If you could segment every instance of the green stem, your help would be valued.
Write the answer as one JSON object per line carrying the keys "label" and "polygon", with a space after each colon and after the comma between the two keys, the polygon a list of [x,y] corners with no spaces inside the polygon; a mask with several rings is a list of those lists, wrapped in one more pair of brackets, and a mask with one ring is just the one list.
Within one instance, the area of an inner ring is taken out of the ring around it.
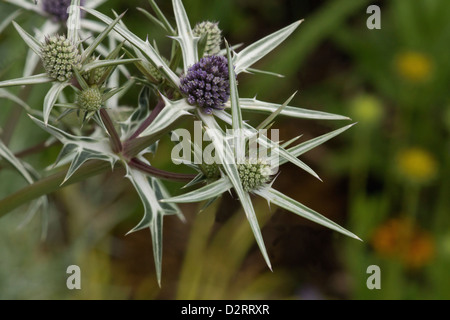
{"label": "green stem", "polygon": [[416,184],[409,183],[405,186],[404,205],[405,214],[412,218],[414,220],[416,220],[418,211],[419,204],[420,190],[420,186]]}
{"label": "green stem", "polygon": [[60,143],[59,141],[51,142],[53,143],[48,144],[47,141],[45,141],[25,149],[14,154],[18,158],[23,158],[29,155],[31,155],[42,151],[48,148]]}
{"label": "green stem", "polygon": [[42,179],[8,196],[0,201],[0,218],[9,212],[30,201],[41,196],[48,194],[55,191],[60,188],[83,180],[96,175],[105,171],[110,167],[109,163],[96,160],[86,162],[62,187],[61,185],[67,173],[64,170]]}
{"label": "green stem", "polygon": [[370,132],[366,131],[363,131],[358,134],[354,136],[352,151],[352,159],[351,157],[352,164],[350,172],[349,191],[349,200],[351,204],[352,201],[360,196],[366,196],[367,179],[369,172],[368,161],[370,154]]}
{"label": "green stem", "polygon": [[[52,192],[62,187],[78,182],[106,171],[110,167],[109,163],[97,160],[93,160],[87,162],[79,168],[73,176],[61,186],[66,174],[65,170],[40,180],[8,196],[0,201],[0,217],[22,205],[34,199]],[[169,132],[181,121],[183,117],[181,117],[170,126],[151,135],[141,138],[129,139],[122,144],[111,120],[106,112],[101,112],[102,118],[111,138],[111,142],[114,148],[121,150],[124,160],[131,163],[132,159],[143,150],[153,144],[163,136]],[[188,181],[194,177],[190,175],[183,175],[165,172],[149,166],[148,167],[133,163],[142,171],[154,177],[178,181]]]}
{"label": "green stem", "polygon": [[[8,146],[21,116],[23,108],[19,104],[14,104],[13,107],[14,108],[11,112],[5,127],[1,138],[6,146]],[[20,92],[18,98],[23,101],[27,101],[32,91],[33,86],[27,85]],[[38,65],[34,69],[33,74],[38,69]]]}
{"label": "green stem", "polygon": [[[436,232],[447,232],[450,219],[448,213],[450,206],[450,200],[448,195],[450,194],[450,179],[445,177],[450,177],[450,152],[446,151],[442,162],[443,166],[441,170],[441,175],[442,179],[438,185],[440,186],[438,195],[436,198],[436,212],[433,223],[434,227],[432,230],[436,230]],[[446,142],[448,143],[444,146],[444,150],[450,150],[450,142]]]}
{"label": "green stem", "polygon": [[[56,141],[52,143],[48,144],[47,143],[46,141],[45,141],[31,147],[25,149],[14,154],[15,157],[18,158],[23,158],[29,155],[31,155],[39,152],[45,150],[45,149],[50,147],[59,143],[59,141]],[[3,169],[3,162],[2,164],[0,160],[0,170]]]}
{"label": "green stem", "polygon": [[[30,201],[39,197],[53,192],[61,188],[99,174],[104,172],[110,167],[109,163],[97,160],[87,161],[83,166],[82,165],[73,176],[62,185],[60,184],[63,182],[67,172],[64,170],[42,179],[8,196],[0,201],[0,218],[9,212]],[[130,161],[129,165],[151,176],[167,180],[182,182],[187,182],[195,178],[195,175],[169,172],[152,167],[135,158]]]}
{"label": "green stem", "polygon": [[22,108],[14,108],[10,113],[8,117],[8,121],[6,122],[4,131],[2,137],[2,139],[5,145],[8,146],[10,142],[14,132],[16,126],[20,118],[22,112]]}

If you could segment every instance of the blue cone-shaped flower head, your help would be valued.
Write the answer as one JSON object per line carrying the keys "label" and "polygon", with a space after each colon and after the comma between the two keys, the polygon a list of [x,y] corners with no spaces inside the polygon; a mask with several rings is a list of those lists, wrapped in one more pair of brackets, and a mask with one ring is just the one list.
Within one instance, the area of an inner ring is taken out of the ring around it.
{"label": "blue cone-shaped flower head", "polygon": [[201,59],[200,61],[189,68],[187,74],[181,77],[181,83],[180,88],[181,92],[187,96],[188,103],[192,105],[196,105],[201,108],[204,113],[211,114],[214,109],[223,109],[224,104],[228,101],[230,94],[230,90],[228,68],[228,62],[226,58],[222,56],[208,56]]}
{"label": "blue cone-shaped flower head", "polygon": [[[71,0],[43,0],[43,10],[52,16],[55,21],[65,21],[68,19],[69,11],[68,13],[68,8],[71,4]],[[85,0],[80,0],[80,5],[84,5]],[[81,15],[85,12],[81,11]]]}

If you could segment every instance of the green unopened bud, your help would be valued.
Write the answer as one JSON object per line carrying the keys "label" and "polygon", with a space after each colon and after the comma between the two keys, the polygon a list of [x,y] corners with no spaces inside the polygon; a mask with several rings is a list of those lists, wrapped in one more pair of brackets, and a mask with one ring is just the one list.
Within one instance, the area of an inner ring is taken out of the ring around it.
{"label": "green unopened bud", "polygon": [[248,192],[259,188],[270,181],[272,172],[270,165],[265,162],[261,160],[257,160],[251,161],[249,159],[245,159],[244,162],[237,165],[240,178],[244,191]]}
{"label": "green unopened bud", "polygon": [[[105,72],[106,71],[104,67],[99,67],[101,68],[97,68],[93,69],[90,71],[83,74],[83,77],[89,85],[99,85],[99,83],[103,76]],[[93,56],[90,61],[91,62],[97,61],[96,60]]]}
{"label": "green unopened bud", "polygon": [[[160,70],[151,64],[149,62],[148,66],[148,70],[150,74],[154,79],[155,81],[159,83],[163,81],[165,79]],[[164,57],[162,58],[166,64],[169,64],[169,61],[165,58]]]}
{"label": "green unopened bud", "polygon": [[89,114],[93,113],[97,111],[101,108],[103,102],[102,97],[103,99],[102,94],[100,90],[96,87],[91,87],[89,88],[81,91],[78,96],[78,104],[83,111]]}
{"label": "green unopened bud", "polygon": [[45,70],[50,77],[56,80],[63,82],[72,78],[73,74],[73,68],[80,68],[81,57],[75,44],[73,43],[63,35],[56,35],[45,38],[45,42],[42,46],[41,57]]}
{"label": "green unopened bud", "polygon": [[218,27],[218,23],[214,23],[209,21],[205,21],[199,23],[194,27],[193,32],[195,36],[201,37],[205,35],[207,38],[204,53],[204,55],[215,55],[219,53],[222,40],[221,31]]}
{"label": "green unopened bud", "polygon": [[201,167],[203,172],[207,179],[216,179],[220,177],[220,170],[218,165],[214,163],[210,164],[202,164],[202,166]]}

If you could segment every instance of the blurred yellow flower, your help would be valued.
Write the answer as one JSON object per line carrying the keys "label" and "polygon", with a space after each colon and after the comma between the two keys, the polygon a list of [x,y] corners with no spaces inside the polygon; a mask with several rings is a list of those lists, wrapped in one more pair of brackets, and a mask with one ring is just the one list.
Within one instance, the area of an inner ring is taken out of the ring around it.
{"label": "blurred yellow flower", "polygon": [[375,96],[367,94],[363,94],[354,98],[351,102],[351,115],[352,119],[365,125],[369,125],[373,124],[378,123],[383,115],[383,107],[381,101]]}
{"label": "blurred yellow flower", "polygon": [[410,51],[405,51],[397,55],[395,59],[395,67],[398,74],[403,78],[411,82],[418,83],[428,80],[431,76],[432,71],[433,67],[433,63],[431,59],[426,55],[422,53],[418,52]]}
{"label": "blurred yellow flower", "polygon": [[421,148],[417,147],[413,147],[400,151],[397,156],[397,167],[400,174],[410,181],[416,183],[423,183],[428,181],[435,177],[438,169],[438,165],[437,162],[431,153]]}
{"label": "blurred yellow flower", "polygon": [[430,234],[413,224],[411,220],[407,218],[394,218],[387,221],[378,227],[373,234],[371,239],[371,243],[376,253],[383,257],[388,258],[397,259],[410,269],[417,269],[422,267],[431,261],[434,256],[435,246],[433,239]]}

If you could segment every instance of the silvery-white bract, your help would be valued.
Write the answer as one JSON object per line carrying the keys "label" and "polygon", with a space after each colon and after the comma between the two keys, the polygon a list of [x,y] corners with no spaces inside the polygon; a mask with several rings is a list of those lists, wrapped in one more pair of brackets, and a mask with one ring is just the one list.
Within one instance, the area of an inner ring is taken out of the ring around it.
{"label": "silvery-white bract", "polygon": [[[94,9],[101,1],[88,1],[81,10],[96,20],[80,15],[80,0],[73,0],[64,35],[56,36],[55,21],[46,22],[41,29],[48,38],[43,50],[42,40],[32,35],[14,22],[14,27],[30,48],[30,62],[42,57],[47,73],[30,75],[36,64],[27,64],[23,78],[0,81],[0,92],[2,96],[20,103],[26,109],[34,123],[61,142],[63,149],[54,164],[70,164],[63,181],[57,180],[59,176],[48,177],[46,181],[68,183],[79,177],[87,177],[111,168],[122,166],[141,199],[144,209],[143,218],[131,232],[149,228],[153,242],[153,250],[158,284],[161,280],[163,218],[167,215],[176,215],[181,219],[185,219],[175,203],[209,201],[232,189],[240,201],[267,266],[271,266],[250,195],[254,194],[293,213],[354,238],[358,237],[327,218],[273,188],[273,163],[280,165],[289,162],[319,179],[318,175],[298,157],[350,128],[352,124],[302,143],[292,146],[296,138],[282,144],[260,134],[256,141],[268,151],[269,159],[251,162],[246,147],[235,152],[224,127],[240,133],[243,139],[258,135],[258,130],[271,126],[277,116],[296,118],[330,120],[349,120],[343,116],[289,106],[292,97],[283,103],[274,103],[239,96],[237,78],[243,72],[255,71],[252,66],[274,49],[295,31],[302,21],[297,21],[239,50],[222,39],[216,23],[202,22],[193,30],[181,0],[172,0],[175,25],[162,12],[154,0],[149,1],[154,13],[141,10],[158,27],[162,28],[174,42],[169,57],[162,56],[156,44],[133,33],[121,20],[122,15],[110,17]],[[210,165],[186,164],[198,171],[197,175],[168,172],[154,167],[144,155],[155,152],[162,136],[173,131],[183,119],[200,120],[215,149],[215,154],[221,164]],[[42,110],[36,110],[2,88],[13,86],[37,85],[42,83],[53,83],[45,97]],[[13,165],[22,175],[27,177],[33,197],[41,196],[33,207],[42,206],[46,201],[45,194],[52,191],[51,187],[37,190],[35,175],[30,175],[30,167],[16,158],[5,145],[0,144],[0,156]],[[83,135],[81,131],[61,126],[57,119],[75,110],[84,126],[88,122],[96,128],[88,135]],[[171,197],[164,186],[163,179],[203,185],[190,192]],[[128,88],[138,85],[143,88],[132,111],[119,104],[120,96],[128,93]],[[9,0],[7,1],[47,17],[48,8],[32,7],[27,1]],[[267,113],[268,117],[256,127],[249,124],[254,112]],[[134,74],[128,69],[127,64],[134,64],[139,72]],[[2,206],[6,200],[0,200],[0,215],[4,207],[13,208],[15,205]],[[13,13],[5,22],[13,21],[18,13]],[[222,41],[226,47],[220,50]],[[78,136],[70,132],[81,132]],[[67,97],[74,97],[71,102]]]}

